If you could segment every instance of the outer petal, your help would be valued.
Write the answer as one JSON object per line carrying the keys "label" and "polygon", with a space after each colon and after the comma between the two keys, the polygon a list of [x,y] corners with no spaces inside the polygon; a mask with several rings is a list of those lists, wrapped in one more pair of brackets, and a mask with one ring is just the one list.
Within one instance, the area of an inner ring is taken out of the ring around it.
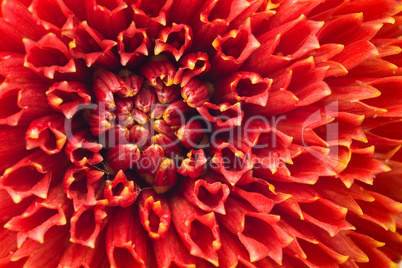
{"label": "outer petal", "polygon": [[165,237],[170,227],[171,216],[171,212],[167,200],[164,196],[157,194],[151,190],[143,190],[141,193],[138,204],[138,211],[140,219],[142,225],[148,233],[151,238],[155,240],[160,239]]}
{"label": "outer petal", "polygon": [[106,226],[111,215],[110,212],[106,206],[108,202],[105,200],[99,200],[96,205],[92,206],[83,206],[75,212],[70,219],[71,226],[70,229],[70,242],[76,243],[92,248],[94,248],[100,232]]}
{"label": "outer petal", "polygon": [[221,246],[221,243],[219,235],[219,227],[216,220],[215,215],[213,212],[206,214],[202,213],[190,204],[181,196],[175,195],[169,200],[172,213],[172,219],[178,233],[191,255],[202,258],[217,266],[219,266],[217,252]]}
{"label": "outer petal", "polygon": [[52,189],[48,193],[47,199],[43,200],[38,198],[26,209],[24,213],[13,218],[4,225],[5,228],[19,232],[17,233],[17,240],[18,246],[19,248],[28,237],[43,244],[46,232],[52,227],[58,225],[65,225],[67,221],[66,217],[68,217],[70,205],[65,196],[60,184],[59,186]]}
{"label": "outer petal", "polygon": [[41,38],[38,42],[33,41],[29,39],[24,39],[25,48],[27,52],[25,58],[24,66],[29,68],[38,73],[43,73],[47,78],[53,79],[56,72],[65,73],[73,73],[77,71],[74,61],[71,57],[65,44],[53,34],[49,33]]}
{"label": "outer petal", "polygon": [[140,191],[134,181],[127,179],[123,171],[120,170],[116,175],[113,181],[108,181],[106,185],[104,190],[104,194],[105,198],[109,201],[109,206],[115,206],[128,207],[132,205],[138,197]]}
{"label": "outer petal", "polygon": [[145,233],[140,223],[137,210],[129,207],[130,208],[119,208],[115,213],[110,223],[108,224],[106,236],[106,249],[111,268],[133,266],[146,267],[147,263],[147,249]]}
{"label": "outer petal", "polygon": [[66,167],[65,157],[61,156],[49,156],[40,151],[36,151],[21,160],[13,166],[5,170],[3,174],[0,178],[0,186],[7,191],[15,202],[18,203],[23,199],[29,196],[34,195],[41,198],[47,198],[47,195],[51,180],[57,180],[61,174],[59,172]]}
{"label": "outer petal", "polygon": [[222,214],[225,214],[225,209],[224,204],[230,192],[229,187],[225,184],[219,183],[207,177],[203,179],[195,179],[185,178],[182,184],[181,189],[185,198],[192,204],[197,207],[207,212],[214,212]]}
{"label": "outer petal", "polygon": [[174,264],[180,267],[184,267],[191,268],[195,267],[195,259],[188,251],[177,233],[176,229],[171,226],[167,231],[165,237],[158,239],[153,241],[155,256],[158,267],[167,268]]}
{"label": "outer petal", "polygon": [[101,179],[104,175],[104,172],[99,170],[89,168],[85,166],[83,167],[78,167],[72,164],[65,172],[64,178],[63,182],[64,190],[68,198],[73,200],[74,210],[76,211],[80,209],[83,205],[90,206],[95,205],[100,194],[101,187]]}

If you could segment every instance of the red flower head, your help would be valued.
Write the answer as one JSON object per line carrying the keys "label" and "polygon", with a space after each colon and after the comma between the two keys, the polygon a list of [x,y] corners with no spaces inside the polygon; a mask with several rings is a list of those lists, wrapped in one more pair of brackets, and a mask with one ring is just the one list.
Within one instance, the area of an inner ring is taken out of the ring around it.
{"label": "red flower head", "polygon": [[33,0],[1,0],[0,17],[0,267],[7,267],[247,267],[396,267],[402,253],[402,0]]}

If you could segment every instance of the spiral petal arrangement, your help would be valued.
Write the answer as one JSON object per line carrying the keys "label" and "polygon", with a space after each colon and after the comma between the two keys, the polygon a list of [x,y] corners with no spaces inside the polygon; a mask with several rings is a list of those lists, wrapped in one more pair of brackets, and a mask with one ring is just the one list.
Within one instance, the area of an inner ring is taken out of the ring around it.
{"label": "spiral petal arrangement", "polygon": [[1,0],[0,24],[0,267],[292,267],[397,267],[402,254],[402,2],[397,0],[43,0]]}

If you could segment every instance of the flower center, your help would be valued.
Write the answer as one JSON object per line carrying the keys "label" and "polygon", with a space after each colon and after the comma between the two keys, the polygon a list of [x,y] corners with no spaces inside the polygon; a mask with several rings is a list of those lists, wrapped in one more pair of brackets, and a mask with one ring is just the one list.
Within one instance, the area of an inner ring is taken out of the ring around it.
{"label": "flower center", "polygon": [[177,170],[188,150],[197,146],[204,136],[202,124],[196,108],[209,100],[207,87],[197,79],[193,78],[184,85],[180,85],[181,80],[176,76],[181,75],[169,61],[151,61],[140,69],[138,75],[124,70],[118,75],[109,71],[102,71],[96,74],[93,84],[96,103],[91,110],[89,118],[90,131],[104,148],[104,164],[114,172],[132,170],[138,174],[142,179],[160,193],[166,191],[177,182]]}

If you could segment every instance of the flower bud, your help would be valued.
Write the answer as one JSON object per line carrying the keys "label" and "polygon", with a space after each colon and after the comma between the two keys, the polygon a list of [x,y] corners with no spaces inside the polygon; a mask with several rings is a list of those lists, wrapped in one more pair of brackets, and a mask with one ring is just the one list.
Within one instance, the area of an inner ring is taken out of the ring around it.
{"label": "flower bud", "polygon": [[108,71],[104,71],[95,79],[93,87],[94,92],[98,102],[105,102],[108,108],[115,108],[115,103],[113,94],[119,91],[126,92],[130,90],[127,84],[122,80],[115,74]]}
{"label": "flower bud", "polygon": [[151,62],[144,66],[140,69],[141,74],[145,76],[150,84],[154,87],[159,89],[163,88],[163,85],[170,86],[173,84],[176,71],[176,69],[170,62],[166,61],[154,61],[156,62]]}
{"label": "flower bud", "polygon": [[115,101],[116,107],[114,111],[114,112],[116,115],[116,116],[128,114],[134,109],[134,105],[133,100],[132,98],[116,98]]}
{"label": "flower bud", "polygon": [[141,126],[137,125],[136,125],[131,128],[130,129],[130,142],[137,145],[138,147],[142,149],[145,148],[151,144],[151,135],[149,131],[145,128]]}
{"label": "flower bud", "polygon": [[140,156],[140,151],[137,146],[138,145],[130,144],[120,144],[116,146],[115,146],[108,150],[106,157],[107,160],[110,167],[115,171],[123,170],[123,171],[128,169],[134,165],[138,160]]}
{"label": "flower bud", "polygon": [[143,82],[143,78],[142,77],[138,75],[132,74],[133,75],[126,76],[122,78],[123,80],[127,85],[128,86],[116,93],[121,97],[126,98],[127,98],[135,96],[140,90]]}
{"label": "flower bud", "polygon": [[153,189],[154,189],[156,193],[160,194],[164,193],[170,189],[170,188],[176,184],[177,180],[177,173],[175,164],[173,160],[169,158],[165,158],[161,163],[157,172],[155,176],[155,179],[153,185]]}
{"label": "flower bud", "polygon": [[167,124],[164,120],[155,120],[154,123],[154,128],[158,133],[163,134],[172,139],[176,139],[176,137],[173,130],[172,130],[171,126]]}
{"label": "flower bud", "polygon": [[190,109],[190,107],[184,102],[180,100],[172,103],[168,106],[163,115],[163,118],[167,124],[174,126],[179,126],[183,125],[186,120],[187,114]]}
{"label": "flower bud", "polygon": [[193,78],[182,88],[181,93],[182,96],[185,102],[191,107],[196,108],[202,106],[205,102],[209,101],[209,94],[207,86],[201,82],[197,79]]}
{"label": "flower bud", "polygon": [[163,104],[157,104],[153,106],[149,115],[150,118],[155,119],[160,119],[162,118],[165,111],[167,107],[167,105]]}
{"label": "flower bud", "polygon": [[105,136],[100,137],[100,142],[105,145],[106,148],[114,147],[117,144],[125,144],[129,143],[130,134],[129,130],[125,127],[118,124],[107,132]]}
{"label": "flower bud", "polygon": [[156,103],[156,98],[155,94],[150,88],[144,87],[137,93],[137,94],[134,98],[134,103],[136,108],[141,111],[147,114]]}
{"label": "flower bud", "polygon": [[89,124],[91,133],[95,136],[99,136],[103,134],[114,126],[115,122],[115,116],[110,110],[106,109],[100,109],[100,107],[98,107],[98,108],[91,111],[89,118]]}
{"label": "flower bud", "polygon": [[171,85],[173,86],[163,86],[161,89],[155,88],[155,92],[157,95],[158,100],[163,104],[170,103],[171,103],[177,99],[180,95],[180,89],[175,85]]}
{"label": "flower bud", "polygon": [[176,133],[176,135],[184,146],[188,148],[192,148],[196,147],[201,140],[204,134],[204,130],[201,123],[199,121],[191,120],[190,122],[183,126],[179,128],[179,129]]}
{"label": "flower bud", "polygon": [[182,151],[178,145],[177,144],[176,145],[177,139],[171,139],[165,135],[161,134],[157,134],[152,137],[152,143],[160,145],[164,150],[167,157],[174,158],[179,155],[181,155]]}
{"label": "flower bud", "polygon": [[163,160],[165,155],[164,151],[162,147],[158,145],[151,145],[142,152],[139,160],[136,164],[135,166],[136,170],[145,181],[150,184],[153,184],[155,180],[155,175],[157,172]]}
{"label": "flower bud", "polygon": [[132,118],[137,122],[142,125],[147,123],[149,119],[148,115],[145,113],[137,109],[134,109],[132,112]]}

